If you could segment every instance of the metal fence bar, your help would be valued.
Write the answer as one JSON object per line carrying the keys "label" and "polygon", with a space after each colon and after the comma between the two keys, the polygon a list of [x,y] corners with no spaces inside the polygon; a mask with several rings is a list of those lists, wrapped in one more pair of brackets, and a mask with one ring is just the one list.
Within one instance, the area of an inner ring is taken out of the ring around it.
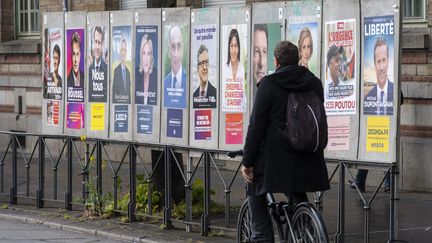
{"label": "metal fence bar", "polygon": [[12,142],[12,138],[11,137],[7,146],[1,161],[0,162],[0,174],[1,178],[0,183],[0,192],[3,193],[4,191],[4,161],[9,150]]}
{"label": "metal fence bar", "polygon": [[337,223],[337,230],[334,238],[335,242],[336,243],[344,243],[345,223],[344,218],[345,220],[345,182],[344,184],[345,178],[345,167],[343,162],[339,160],[339,175],[338,202]]}
{"label": "metal fence bar", "polygon": [[164,201],[163,218],[163,222],[165,226],[168,230],[172,228],[171,214],[172,214],[171,209],[171,159],[170,147],[166,146],[164,149],[164,153],[165,179],[165,190]]}
{"label": "metal fence bar", "polygon": [[130,222],[131,222],[135,221],[135,217],[136,197],[136,160],[137,154],[133,144],[130,144],[129,147],[129,176],[129,181],[130,185],[129,187],[130,199],[128,205],[128,217]]}
{"label": "metal fence bar", "polygon": [[72,138],[68,138],[67,141],[67,165],[68,169],[67,178],[67,191],[65,194],[65,202],[64,200],[66,210],[72,210],[72,203],[71,205],[72,199],[72,184],[73,160],[73,140]]}
{"label": "metal fence bar", "polygon": [[38,151],[39,155],[38,160],[39,168],[38,189],[36,195],[36,207],[39,208],[43,208],[44,204],[43,200],[44,196],[45,176],[45,146],[44,139],[43,135],[38,137],[39,145]]}
{"label": "metal fence bar", "polygon": [[11,146],[12,152],[12,186],[10,189],[10,204],[16,204],[17,202],[17,142],[15,138],[15,135],[12,135],[12,142]]}
{"label": "metal fence bar", "polygon": [[204,211],[201,220],[201,235],[206,236],[208,236],[209,232],[210,218],[210,188],[210,163],[209,152],[205,151],[204,154]]}

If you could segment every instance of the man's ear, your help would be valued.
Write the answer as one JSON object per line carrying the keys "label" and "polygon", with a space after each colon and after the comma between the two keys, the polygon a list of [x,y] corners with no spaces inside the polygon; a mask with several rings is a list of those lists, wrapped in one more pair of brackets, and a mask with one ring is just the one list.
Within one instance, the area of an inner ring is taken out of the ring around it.
{"label": "man's ear", "polygon": [[274,60],[274,65],[276,68],[279,67],[279,63],[276,57],[274,57],[274,58],[273,62]]}

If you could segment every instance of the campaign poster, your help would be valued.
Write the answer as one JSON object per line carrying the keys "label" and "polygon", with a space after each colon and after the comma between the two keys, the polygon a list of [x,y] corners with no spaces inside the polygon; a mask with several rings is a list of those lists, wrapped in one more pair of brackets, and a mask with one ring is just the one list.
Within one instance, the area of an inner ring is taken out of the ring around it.
{"label": "campaign poster", "polygon": [[67,87],[67,102],[84,102],[84,46],[85,42],[84,37],[84,28],[79,28],[75,29],[66,29],[66,59]]}
{"label": "campaign poster", "polygon": [[66,112],[67,116],[66,121],[66,127],[70,129],[79,129],[84,128],[84,104],[82,103],[67,103],[66,108]]}
{"label": "campaign poster", "polygon": [[62,52],[63,45],[62,32],[60,28],[50,28],[48,29],[44,29],[45,38],[44,43],[45,52],[44,55],[44,65],[43,88],[44,92],[43,94],[45,99],[49,99],[62,100],[62,82],[63,70],[63,63],[61,63],[63,53]]}
{"label": "campaign poster", "polygon": [[211,114],[211,110],[195,110],[194,116],[195,124],[194,128],[195,140],[211,140],[211,129],[212,123]]}
{"label": "campaign poster", "polygon": [[226,134],[226,139],[225,143],[228,144],[242,144],[243,142],[243,114],[241,113],[228,113],[225,118],[226,124],[225,132]]}
{"label": "campaign poster", "polygon": [[183,124],[183,110],[181,109],[167,109],[167,137],[176,138],[182,138]]}
{"label": "campaign poster", "polygon": [[334,151],[349,150],[350,132],[350,116],[330,116],[327,117],[328,125],[328,142],[326,150],[330,151]]}
{"label": "campaign poster", "polygon": [[92,103],[91,106],[91,112],[90,119],[91,119],[90,123],[91,123],[90,127],[91,131],[103,131],[105,128],[105,104],[103,103]]}
{"label": "campaign poster", "polygon": [[163,34],[163,45],[167,48],[163,48],[164,62],[163,60],[164,70],[162,74],[164,78],[164,107],[175,108],[186,108],[186,103],[188,99],[186,87],[187,87],[188,77],[188,67],[187,67],[189,56],[189,50],[188,35],[190,35],[188,24],[175,24],[168,24],[164,25]]}
{"label": "campaign poster", "polygon": [[248,54],[247,49],[248,43],[247,24],[239,24],[237,25],[224,25],[222,28],[221,44],[220,48],[222,49],[221,55],[222,65],[221,70],[222,68],[222,93],[221,97],[222,101],[222,112],[247,112],[247,95],[248,85],[246,75]]}
{"label": "campaign poster", "polygon": [[218,94],[217,92],[219,85],[217,78],[218,67],[217,50],[218,52],[217,45],[218,40],[216,36],[217,27],[214,23],[210,25],[200,25],[192,27],[192,53],[191,58],[192,65],[191,74],[191,78],[194,91],[193,94],[193,109],[212,108],[217,108],[217,103]]}
{"label": "campaign poster", "polygon": [[128,105],[114,105],[114,132],[125,133],[129,132],[128,131],[128,118],[129,120],[128,113]]}
{"label": "campaign poster", "polygon": [[[319,76],[319,53],[320,43],[318,37],[318,22],[296,22],[288,25],[288,40],[290,41],[298,47],[299,55],[299,65],[304,66],[317,76]],[[299,20],[302,18],[298,16]],[[316,17],[313,18],[316,19]]]}
{"label": "campaign poster", "polygon": [[367,123],[366,146],[366,152],[382,152],[387,153],[389,152],[390,124],[390,120],[388,116],[367,116]]}
{"label": "campaign poster", "polygon": [[108,91],[108,70],[109,56],[108,58],[109,49],[108,42],[109,44],[108,33],[108,27],[99,25],[95,26],[88,31],[88,45],[89,49],[88,58],[88,71],[89,83],[88,102],[107,102]]}
{"label": "campaign poster", "polygon": [[153,122],[152,124],[153,118],[153,110],[152,106],[141,105],[137,105],[137,133],[144,134],[152,134],[153,132]]}
{"label": "campaign poster", "polygon": [[58,126],[59,124],[59,109],[60,109],[58,100],[47,100],[47,116],[46,125],[54,126]]}
{"label": "campaign poster", "polygon": [[356,104],[357,90],[356,77],[357,73],[355,69],[356,65],[355,62],[356,38],[355,19],[348,19],[346,20],[329,21],[325,23],[325,44],[324,48],[325,58],[325,81],[324,85],[325,101],[325,107],[327,115],[331,115],[356,114]]}
{"label": "campaign poster", "polygon": [[364,115],[394,115],[394,60],[394,36],[395,32],[394,25],[394,15],[389,16],[365,17],[364,21],[363,76],[363,111]]}
{"label": "campaign poster", "polygon": [[111,47],[112,53],[111,51],[112,58],[111,67],[112,87],[111,91],[113,103],[131,104],[131,99],[132,59],[132,49],[131,26],[113,26],[112,29]]}
{"label": "campaign poster", "polygon": [[135,72],[135,104],[152,105],[157,105],[158,95],[157,97],[158,79],[158,33],[158,26],[148,25],[141,26],[136,26],[136,33]]}
{"label": "campaign poster", "polygon": [[252,75],[254,82],[254,87],[256,87],[256,84],[265,76],[274,72],[276,68],[275,68],[273,60],[274,55],[273,51],[276,45],[281,39],[281,23],[266,23],[262,24],[253,24],[252,63]]}

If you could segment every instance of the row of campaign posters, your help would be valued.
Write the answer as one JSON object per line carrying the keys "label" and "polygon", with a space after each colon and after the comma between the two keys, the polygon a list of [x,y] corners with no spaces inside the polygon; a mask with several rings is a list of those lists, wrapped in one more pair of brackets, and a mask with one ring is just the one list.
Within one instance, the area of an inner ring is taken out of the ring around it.
{"label": "row of campaign posters", "polygon": [[[273,51],[275,44],[285,36],[283,24],[285,18],[275,17],[273,22],[250,21],[247,15],[244,21],[227,23],[217,21],[209,23],[198,22],[198,10],[194,10],[195,16],[191,16],[192,22],[165,22],[162,15],[162,25],[120,25],[109,24],[93,26],[87,30],[83,28],[68,28],[63,32],[61,28],[44,28],[43,97],[47,100],[46,119],[44,123],[49,126],[63,126],[59,122],[59,112],[63,96],[66,102],[64,126],[69,129],[84,129],[86,119],[91,119],[89,130],[96,131],[106,129],[108,102],[113,106],[111,110],[113,133],[126,133],[131,131],[131,124],[136,127],[137,134],[151,134],[165,126],[162,137],[183,139],[189,137],[190,141],[206,141],[223,139],[222,144],[242,146],[247,132],[247,122],[256,86],[263,76],[274,72]],[[322,28],[319,15],[306,16],[288,17],[286,39],[299,46],[299,64],[307,67],[317,76],[322,78],[325,96],[325,104],[329,125],[329,150],[347,150],[349,146],[350,117],[360,111],[365,115],[373,115],[371,126],[387,127],[387,135],[371,136],[370,140],[381,140],[378,147],[370,150],[388,152],[388,142],[389,118],[395,114],[394,98],[394,52],[395,20],[393,15],[363,17],[363,47],[362,91],[357,90],[360,70],[356,70],[357,38],[360,32],[357,28],[356,18],[324,21]],[[84,104],[91,106],[90,115],[85,114]],[[362,94],[359,110],[356,98]],[[320,43],[322,37],[324,45],[321,56]],[[241,11],[249,13],[249,7],[242,7]],[[84,42],[88,40],[88,48],[84,53]],[[164,117],[155,123],[156,114]],[[83,85],[87,74],[89,86]],[[64,43],[66,52],[60,54]],[[135,105],[132,113],[130,104]],[[160,106],[164,112],[158,112]],[[132,124],[129,119],[136,119]]]}

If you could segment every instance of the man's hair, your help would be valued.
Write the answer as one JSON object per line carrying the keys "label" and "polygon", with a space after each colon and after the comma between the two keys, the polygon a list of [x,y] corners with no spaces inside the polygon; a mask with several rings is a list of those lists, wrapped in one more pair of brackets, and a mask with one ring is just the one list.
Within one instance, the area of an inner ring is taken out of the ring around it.
{"label": "man's hair", "polygon": [[313,51],[313,41],[311,33],[309,28],[308,27],[304,27],[300,32],[298,43],[298,47],[299,49],[302,48],[303,43],[306,38],[309,37],[310,39],[311,48],[311,52],[310,55],[312,55]]}
{"label": "man's hair", "polygon": [[122,45],[124,43],[126,46],[127,42],[126,44],[126,39],[124,38],[121,39],[121,43]]}
{"label": "man's hair", "polygon": [[387,57],[388,59],[389,54],[388,50],[388,46],[386,40],[384,38],[380,37],[378,37],[375,43],[374,50],[374,62],[376,59],[376,53],[375,55],[376,49],[380,46],[385,45],[386,47]]}
{"label": "man's hair", "polygon": [[74,33],[71,40],[71,46],[73,49],[73,44],[76,43],[80,46],[81,42],[81,39],[79,34],[77,33],[79,32],[74,32]]}
{"label": "man's hair", "polygon": [[53,49],[53,54],[54,52],[58,54],[59,58],[59,63],[61,58],[60,47],[56,44]]}
{"label": "man's hair", "polygon": [[266,38],[266,42],[268,45],[268,29],[267,24],[255,24],[254,27],[254,33],[258,31],[263,31],[265,34]]}
{"label": "man's hair", "polygon": [[172,31],[176,28],[178,28],[181,34],[182,34],[180,26],[175,24],[176,25],[172,25],[169,30],[168,35],[168,45],[172,44],[171,43],[171,39]]}
{"label": "man's hair", "polygon": [[228,47],[228,55],[226,64],[229,65],[230,61],[230,44],[232,39],[235,38],[236,38],[237,43],[239,51],[237,56],[239,63],[240,61],[240,45],[239,34],[237,30],[238,29],[233,28],[230,32],[229,36]]}
{"label": "man's hair", "polygon": [[208,54],[208,48],[205,46],[207,45],[201,44],[198,50],[197,55],[197,66],[199,63],[199,57],[205,50]]}
{"label": "man's hair", "polygon": [[289,41],[279,41],[276,45],[274,51],[274,56],[278,62],[281,67],[283,67],[289,65],[298,65],[299,58],[298,55],[298,49],[294,44]]}
{"label": "man's hair", "polygon": [[101,42],[105,41],[104,40],[104,35],[103,30],[101,26],[96,26],[93,33],[93,38],[96,32],[99,32],[100,33],[102,37]]}

